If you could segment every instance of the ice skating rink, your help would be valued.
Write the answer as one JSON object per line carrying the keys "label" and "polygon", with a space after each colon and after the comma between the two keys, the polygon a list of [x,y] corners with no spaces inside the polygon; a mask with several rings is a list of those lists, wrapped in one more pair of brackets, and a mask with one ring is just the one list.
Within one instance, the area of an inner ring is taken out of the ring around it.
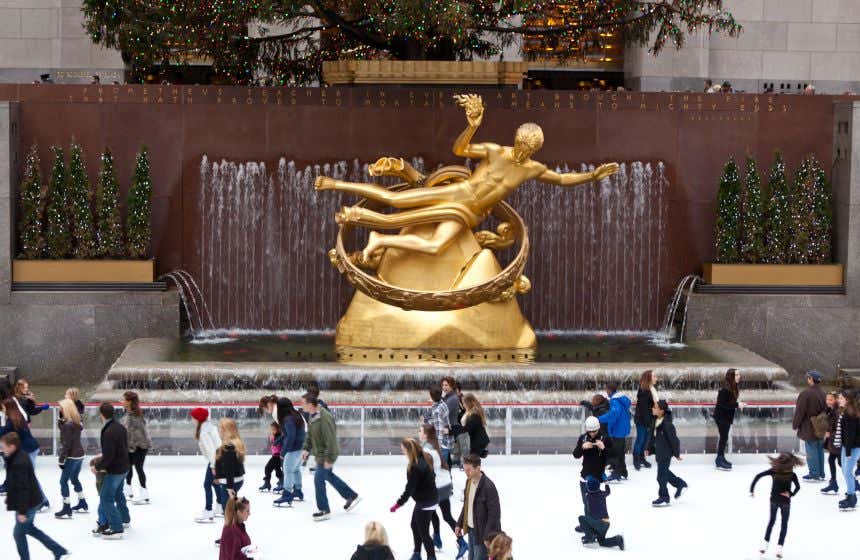
{"label": "ice skating rink", "polygon": [[[729,456],[736,466],[733,472],[720,472],[713,468],[713,456],[687,456],[672,469],[690,484],[689,491],[669,508],[653,509],[649,503],[656,498],[656,469],[632,471],[630,481],[613,487],[608,503],[612,524],[610,533],[624,533],[627,551],[583,549],[573,526],[582,509],[577,482],[580,465],[569,456],[488,457],[483,466],[500,491],[503,529],[513,537],[516,560],[543,560],[555,558],[620,558],[674,560],[740,560],[756,558],[767,520],[770,478],[761,480],[754,499],[747,492],[754,474],[768,467],[765,455]],[[54,457],[39,457],[37,474],[51,502],[52,512],[37,515],[36,524],[81,560],[119,558],[126,560],[218,559],[218,551],[213,542],[220,534],[220,518],[213,525],[192,522],[203,506],[202,478],[205,466],[200,457],[154,457],[147,458],[146,468],[152,505],[131,507],[132,523],[122,541],[104,541],[91,536],[98,501],[91,472],[81,472],[91,511],[68,520],[55,520],[52,513],[62,505],[58,483],[60,474]],[[260,546],[266,560],[301,558],[348,560],[363,536],[363,525],[372,519],[385,523],[397,558],[407,560],[413,551],[410,524],[412,502],[393,515],[389,509],[405,487],[405,460],[401,457],[342,457],[334,470],[362,496],[363,501],[352,513],[343,513],[341,498],[329,487],[329,497],[334,515],[330,521],[315,523],[310,518],[314,510],[312,475],[305,471],[303,479],[307,501],[292,508],[273,509],[273,495],[257,493],[266,456],[248,457],[246,486],[240,493],[251,500],[251,516],[246,527],[254,543]],[[837,497],[820,495],[821,484],[804,484],[792,507],[784,558],[802,560],[818,557],[824,543],[833,541],[834,535],[853,535],[860,520],[860,511],[848,513],[837,512]],[[0,550],[3,558],[16,558],[12,536],[13,512],[0,514]],[[443,548],[437,558],[455,558],[454,537],[443,523]],[[51,558],[43,546],[30,539],[31,557],[35,560]],[[457,496],[461,495],[465,475],[456,471]],[[779,525],[777,521],[769,558],[773,558]],[[457,500],[451,503],[455,518],[462,506]]]}

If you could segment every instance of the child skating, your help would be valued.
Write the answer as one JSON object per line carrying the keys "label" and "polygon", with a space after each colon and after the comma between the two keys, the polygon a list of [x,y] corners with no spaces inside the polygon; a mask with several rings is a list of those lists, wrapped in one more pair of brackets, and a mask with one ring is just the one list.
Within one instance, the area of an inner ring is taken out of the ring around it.
{"label": "child skating", "polygon": [[651,454],[655,456],[658,465],[657,478],[659,489],[658,498],[652,502],[652,506],[657,507],[669,506],[671,502],[668,490],[668,485],[672,485],[676,490],[674,495],[675,499],[679,499],[688,486],[686,482],[674,474],[670,469],[672,458],[682,460],[680,454],[680,442],[672,421],[672,413],[666,401],[660,399],[654,406],[652,410],[655,420],[645,455]]}
{"label": "child skating", "polygon": [[781,516],[781,524],[776,555],[777,559],[783,559],[783,547],[787,531],[788,522],[790,513],[791,499],[800,489],[799,479],[793,469],[803,464],[803,460],[790,453],[783,453],[776,457],[769,458],[771,468],[756,475],[753,480],[750,489],[750,495],[754,497],[754,490],[757,483],[762,477],[772,476],[772,484],[770,502],[770,515],[763,542],[759,550],[760,555],[763,559],[769,546],[772,531],[778,510]]}
{"label": "child skating", "polygon": [[[263,484],[258,490],[261,492],[267,492],[271,491],[278,493],[283,491],[284,474],[282,469],[281,444],[280,446],[281,431],[278,422],[272,422],[270,426],[269,444],[271,453],[271,457],[264,467],[264,473]],[[271,483],[271,476],[273,471],[278,480],[277,486],[272,490]]]}
{"label": "child skating", "polygon": [[606,537],[610,524],[606,502],[606,498],[611,494],[609,484],[604,484],[605,489],[601,489],[601,482],[593,476],[589,475],[586,480],[587,515],[579,516],[579,526],[583,529],[584,535],[581,540],[584,546],[592,547],[596,544],[602,547],[617,547],[623,551],[625,547],[623,535],[616,535],[612,537]]}

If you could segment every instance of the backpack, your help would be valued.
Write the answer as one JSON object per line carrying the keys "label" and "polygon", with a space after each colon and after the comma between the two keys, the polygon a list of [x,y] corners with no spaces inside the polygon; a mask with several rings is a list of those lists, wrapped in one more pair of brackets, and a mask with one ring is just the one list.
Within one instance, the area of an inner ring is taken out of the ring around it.
{"label": "backpack", "polygon": [[830,428],[830,420],[826,410],[817,415],[810,418],[811,423],[815,437],[818,439],[824,439]]}

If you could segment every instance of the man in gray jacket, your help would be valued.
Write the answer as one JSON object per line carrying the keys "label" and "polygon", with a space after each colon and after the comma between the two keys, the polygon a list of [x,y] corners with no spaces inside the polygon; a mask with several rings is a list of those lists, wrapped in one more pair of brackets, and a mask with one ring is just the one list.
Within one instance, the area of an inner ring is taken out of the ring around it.
{"label": "man in gray jacket", "polygon": [[457,385],[454,377],[446,376],[441,380],[442,395],[442,399],[448,407],[450,430],[452,440],[449,457],[445,461],[450,465],[461,463],[461,459],[463,455],[467,454],[470,448],[469,439],[469,435],[464,431],[460,422],[460,397],[457,391]]}

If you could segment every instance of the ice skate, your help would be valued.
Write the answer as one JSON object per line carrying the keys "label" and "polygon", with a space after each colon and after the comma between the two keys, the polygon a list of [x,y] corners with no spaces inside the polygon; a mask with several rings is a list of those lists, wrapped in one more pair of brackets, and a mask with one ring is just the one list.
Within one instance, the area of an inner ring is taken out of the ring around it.
{"label": "ice skate", "polygon": [[279,482],[272,490],[273,493],[282,493],[284,490],[283,483]]}
{"label": "ice skate", "polygon": [[273,502],[273,507],[292,507],[292,503],[293,499],[292,493],[288,492],[283,492],[281,496]]}
{"label": "ice skate", "polygon": [[324,521],[330,519],[331,515],[330,512],[326,511],[319,511],[314,513],[312,517],[314,522]]}
{"label": "ice skate", "polygon": [[92,530],[92,535],[95,537],[101,537],[106,530],[108,529],[108,525],[97,525],[97,527],[96,528]]}
{"label": "ice skate", "polygon": [[718,470],[727,471],[732,471],[732,465],[726,460],[724,456],[717,456],[715,462],[715,466]]}
{"label": "ice skate", "polygon": [[595,538],[583,536],[581,539],[583,546],[587,548],[598,548],[599,544]]}
{"label": "ice skate", "polygon": [[624,538],[623,536],[619,536],[619,540],[618,547],[620,551],[624,551],[625,549],[625,543]]}
{"label": "ice skate", "polygon": [[658,497],[658,499],[654,500],[651,505],[654,507],[666,507],[670,506],[671,502],[668,496],[666,497]]}
{"label": "ice skate", "polygon": [[759,548],[758,553],[759,551],[759,558],[764,558],[768,549],[769,545],[768,541],[763,541]]}
{"label": "ice skate", "polygon": [[856,508],[857,500],[856,493],[851,495],[847,495],[845,499],[839,502],[839,510],[845,512],[854,511]]}
{"label": "ice skate", "polygon": [[214,512],[211,510],[206,510],[204,509],[200,515],[194,518],[194,521],[198,523],[214,523]]}
{"label": "ice skate", "polygon": [[676,500],[680,498],[687,489],[688,488],[688,484],[686,482],[682,482],[682,484],[676,488],[676,491],[674,497]]}
{"label": "ice skate", "polygon": [[62,509],[54,514],[56,519],[72,519],[72,509],[68,500],[69,499],[64,499],[64,501]]}
{"label": "ice skate", "polygon": [[361,497],[356,495],[356,496],[346,502],[344,506],[344,510],[348,512],[353,510],[358,504],[361,500]]}
{"label": "ice skate", "polygon": [[148,490],[145,488],[141,488],[136,498],[132,499],[132,504],[137,505],[146,505],[150,504],[150,498],[149,500]]}
{"label": "ice skate", "polygon": [[778,560],[782,560],[783,558],[783,547],[782,545],[778,545],[776,549],[776,555],[775,555]]}
{"label": "ice skate", "polygon": [[304,502],[304,496],[302,491],[299,487],[299,489],[294,489],[292,492],[293,496],[293,500],[299,502]]}
{"label": "ice skate", "polygon": [[85,498],[81,495],[79,495],[78,503],[72,508],[73,513],[77,513],[84,514],[89,513],[88,504]]}
{"label": "ice skate", "polygon": [[441,536],[440,537],[439,533],[434,533],[432,539],[433,537],[433,542],[436,549],[441,551],[443,547]]}
{"label": "ice skate", "polygon": [[457,541],[458,551],[456,559],[460,560],[458,559],[465,557],[468,553],[468,545],[466,541],[463,537],[458,537]]}
{"label": "ice skate", "polygon": [[838,485],[835,479],[831,479],[827,487],[821,489],[820,492],[825,495],[837,495],[839,490]]}
{"label": "ice skate", "polygon": [[102,531],[101,535],[103,539],[110,540],[121,540],[124,534],[124,530],[114,531],[109,527]]}
{"label": "ice skate", "polygon": [[267,493],[271,491],[271,485],[269,481],[264,481],[263,485],[261,485],[258,489],[259,492],[263,493]]}
{"label": "ice skate", "polygon": [[131,501],[134,497],[133,486],[132,484],[128,484],[124,486],[124,490],[123,491],[127,500]]}

